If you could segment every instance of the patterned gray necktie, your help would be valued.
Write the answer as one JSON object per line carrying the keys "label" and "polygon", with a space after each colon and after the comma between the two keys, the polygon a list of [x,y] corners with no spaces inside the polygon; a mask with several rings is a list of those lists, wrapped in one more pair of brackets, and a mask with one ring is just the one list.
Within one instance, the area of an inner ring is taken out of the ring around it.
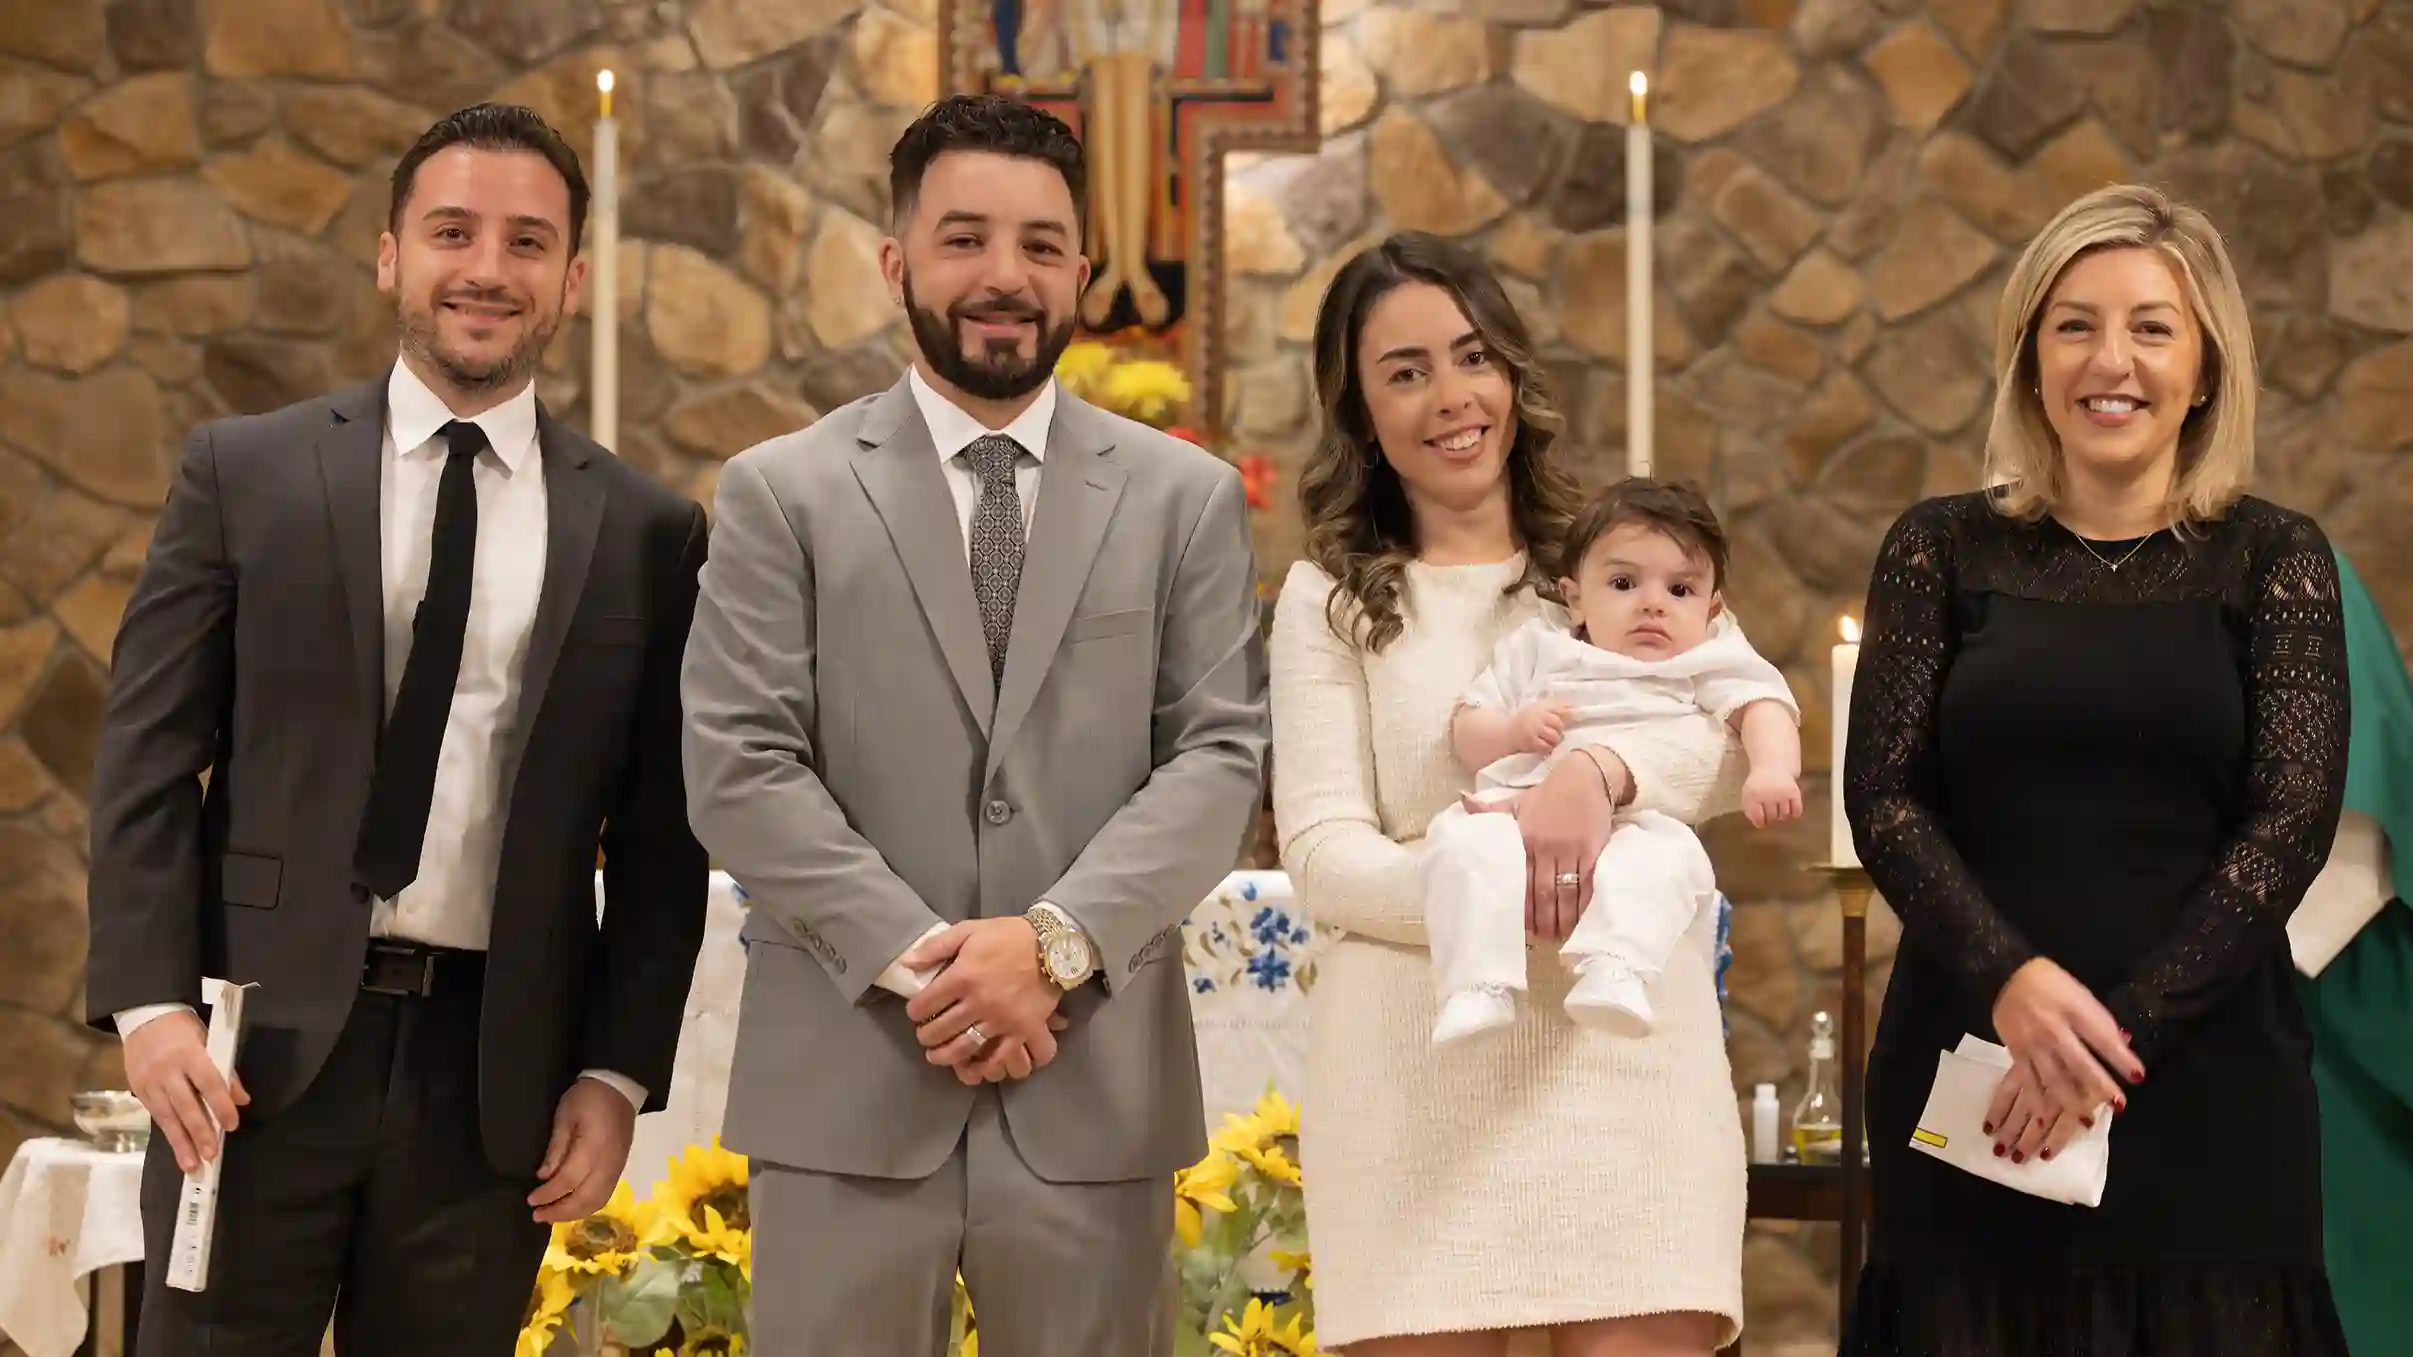
{"label": "patterned gray necktie", "polygon": [[993,683],[1001,683],[1025,546],[1023,515],[1014,475],[1023,450],[1012,437],[992,434],[976,439],[963,451],[981,486],[971,522],[969,565],[991,662]]}

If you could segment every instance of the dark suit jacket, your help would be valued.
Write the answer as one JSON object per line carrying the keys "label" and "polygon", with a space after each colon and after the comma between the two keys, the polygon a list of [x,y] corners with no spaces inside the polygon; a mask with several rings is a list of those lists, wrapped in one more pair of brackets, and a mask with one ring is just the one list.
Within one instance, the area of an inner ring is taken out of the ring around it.
{"label": "dark suit jacket", "polygon": [[[384,715],[380,484],[385,380],[274,412],[204,425],[192,435],[116,639],[111,689],[91,789],[89,1021],[108,1028],[113,1012],[159,1002],[198,1004],[204,975],[255,983],[238,1068],[253,1100],[248,1116],[272,1116],[306,1089],[332,1048],[358,993],[373,904],[351,863]],[[498,1172],[530,1174],[541,1157],[558,1098],[582,1068],[610,1068],[646,1086],[649,1110],[663,1105],[702,930],[708,863],[685,818],[678,678],[708,536],[703,512],[540,411],[538,421],[549,518],[545,575],[521,680],[521,750],[494,893],[479,1069],[482,1140]],[[592,880],[600,842],[608,913],[598,928]]]}

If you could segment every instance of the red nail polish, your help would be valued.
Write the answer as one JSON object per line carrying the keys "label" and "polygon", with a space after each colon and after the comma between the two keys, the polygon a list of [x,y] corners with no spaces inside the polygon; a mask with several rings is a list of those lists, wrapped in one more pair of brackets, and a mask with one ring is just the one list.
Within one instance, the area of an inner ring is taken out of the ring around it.
{"label": "red nail polish", "polygon": [[2123,1027],[2119,1029],[2121,1037],[2125,1041],[2133,1039],[2130,1030]]}
{"label": "red nail polish", "polygon": [[2126,1103],[2124,1097],[2119,1097],[2115,1096],[2112,1103],[2113,1108],[2116,1113],[2124,1113],[2126,1110]]}
{"label": "red nail polish", "polygon": [[2090,1116],[2080,1118],[2082,1127],[2092,1130],[2094,1122]]}
{"label": "red nail polish", "polygon": [[1981,1124],[1981,1133],[1990,1135],[1995,1128],[1991,1122]]}
{"label": "red nail polish", "polygon": [[1996,1144],[1993,1151],[1996,1157],[2004,1157],[2007,1152],[2004,1146]]}
{"label": "red nail polish", "polygon": [[2015,1164],[2024,1163],[2025,1156],[2024,1152],[2014,1151],[2011,1156]]}
{"label": "red nail polish", "polygon": [[2040,1159],[2048,1161],[2053,1157],[2053,1152],[2050,1148],[2043,1150],[2040,1154]]}

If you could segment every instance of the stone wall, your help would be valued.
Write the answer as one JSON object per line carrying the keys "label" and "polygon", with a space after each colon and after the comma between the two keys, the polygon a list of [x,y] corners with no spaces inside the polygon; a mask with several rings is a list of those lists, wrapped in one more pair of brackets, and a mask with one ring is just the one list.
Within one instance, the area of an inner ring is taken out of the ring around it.
{"label": "stone wall", "polygon": [[[1708,486],[1736,538],[1732,601],[1805,699],[1810,813],[1783,832],[1713,831],[1723,881],[1736,896],[1735,1078],[1798,1093],[1809,1013],[1837,1004],[1839,952],[1832,901],[1802,868],[1825,848],[1826,652],[1839,614],[1856,612],[1879,535],[1913,498],[1976,484],[1994,297],[2019,246],[2067,198],[2115,178],[2159,179],[2212,211],[2246,272],[2265,360],[2264,493],[2321,514],[2406,636],[2413,637],[2413,537],[2398,530],[2413,482],[2413,236],[2413,0],[1715,0],[1599,9],[1564,0],[1325,0],[1324,151],[1230,166],[1232,435],[1284,473],[1260,545],[1277,582],[1301,536],[1288,492],[1311,434],[1305,346],[1319,289],[1351,248],[1400,226],[1464,236],[1499,263],[1544,345],[1592,474],[1622,467],[1624,322],[1623,71],[1654,71],[1658,206],[1659,466]],[[935,86],[934,0],[12,0],[0,18],[0,472],[0,1052],[0,1149],[63,1126],[71,1090],[123,1077],[81,1016],[84,795],[112,633],[183,434],[198,419],[274,407],[380,371],[391,356],[391,311],[369,281],[393,157],[441,111],[489,95],[533,103],[588,147],[595,71],[620,71],[628,192],[621,315],[623,455],[703,498],[723,456],[894,379],[902,336],[874,273],[888,143]],[[1754,1351],[1816,1348],[1832,1326],[1833,1235],[1758,1227],[1748,1251]],[[556,411],[583,423],[588,321],[565,325],[541,386]],[[1895,930],[1873,920],[1878,991]]]}

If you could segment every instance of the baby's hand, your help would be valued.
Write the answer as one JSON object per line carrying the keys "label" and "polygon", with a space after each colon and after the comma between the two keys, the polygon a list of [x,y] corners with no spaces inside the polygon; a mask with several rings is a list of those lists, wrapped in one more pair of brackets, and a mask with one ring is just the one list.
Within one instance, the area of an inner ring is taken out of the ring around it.
{"label": "baby's hand", "polygon": [[1753,771],[1743,786],[1743,805],[1747,818],[1755,827],[1764,828],[1797,818],[1802,813],[1802,798],[1797,779],[1777,773]]}
{"label": "baby's hand", "polygon": [[1561,742],[1570,710],[1566,703],[1543,698],[1520,706],[1512,718],[1511,728],[1519,753],[1547,754]]}

